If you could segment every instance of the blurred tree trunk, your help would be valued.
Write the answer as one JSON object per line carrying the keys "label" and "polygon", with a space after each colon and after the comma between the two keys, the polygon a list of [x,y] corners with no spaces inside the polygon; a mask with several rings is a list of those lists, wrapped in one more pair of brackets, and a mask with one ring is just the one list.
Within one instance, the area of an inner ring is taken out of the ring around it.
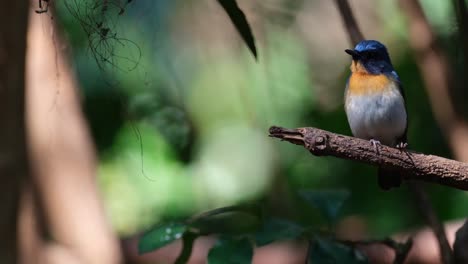
{"label": "blurred tree trunk", "polygon": [[[22,263],[95,264],[116,264],[121,262],[118,240],[107,220],[96,183],[97,158],[90,134],[81,108],[79,85],[68,59],[69,45],[61,35],[51,16],[52,8],[47,13],[37,14],[32,11],[28,30],[28,47],[26,77],[26,116],[28,147],[31,164],[32,187],[25,187],[21,207],[22,212],[21,229]],[[51,240],[47,240],[43,235],[39,223],[44,220],[44,228]]]}
{"label": "blurred tree trunk", "polygon": [[28,17],[28,1],[20,0],[16,1],[3,1],[0,10],[0,126],[0,174],[2,178],[0,186],[0,258],[0,263],[17,263],[17,216],[20,187],[21,181],[27,176],[28,165],[25,147],[24,100],[24,79],[26,36],[26,29]]}

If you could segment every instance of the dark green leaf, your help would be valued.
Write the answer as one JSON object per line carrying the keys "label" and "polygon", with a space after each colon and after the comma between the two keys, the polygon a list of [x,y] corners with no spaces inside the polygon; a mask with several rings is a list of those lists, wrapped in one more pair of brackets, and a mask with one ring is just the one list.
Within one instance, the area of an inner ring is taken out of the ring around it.
{"label": "dark green leaf", "polygon": [[258,211],[258,207],[250,206],[234,206],[230,207],[226,207],[213,210],[202,214],[193,218],[189,223],[190,228],[197,230],[199,234],[203,235],[214,234],[229,234],[236,235],[254,232],[260,225],[261,221],[260,216]]}
{"label": "dark green leaf", "polygon": [[257,52],[255,44],[254,35],[253,37],[252,31],[243,11],[239,7],[236,0],[218,0],[218,1],[230,18],[235,27],[251,51],[255,58],[257,58]]}
{"label": "dark green leaf", "polygon": [[262,246],[278,240],[295,239],[301,236],[304,230],[302,227],[292,222],[286,220],[273,218],[268,218],[265,222],[259,231],[255,234],[256,246]]}
{"label": "dark green leaf", "polygon": [[308,202],[308,204],[317,209],[326,217],[329,222],[335,222],[340,212],[341,208],[345,201],[350,195],[349,191],[343,190],[329,190],[323,191],[307,190],[303,190],[299,192],[300,196]]}
{"label": "dark green leaf", "polygon": [[208,255],[208,264],[249,264],[252,262],[253,252],[253,248],[251,242],[246,238],[239,239],[229,238],[220,238],[215,245],[210,251]]}
{"label": "dark green leaf", "polygon": [[317,238],[313,240],[309,254],[308,259],[310,264],[339,264],[343,263],[350,264],[365,264],[369,263],[367,259],[363,254],[356,250],[350,247],[345,245],[328,239]]}
{"label": "dark green leaf", "polygon": [[160,225],[146,233],[140,238],[138,245],[139,254],[143,254],[160,248],[172,242],[177,239],[181,238],[183,234],[186,230],[186,225],[181,223],[171,222]]}

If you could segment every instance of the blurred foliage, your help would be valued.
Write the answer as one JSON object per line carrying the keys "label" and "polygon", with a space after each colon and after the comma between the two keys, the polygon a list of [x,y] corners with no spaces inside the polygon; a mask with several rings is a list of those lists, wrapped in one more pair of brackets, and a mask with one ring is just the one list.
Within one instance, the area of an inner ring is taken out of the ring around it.
{"label": "blurred foliage", "polygon": [[244,238],[240,239],[219,239],[215,245],[210,251],[208,255],[208,264],[248,264],[252,262],[253,253],[253,249],[252,245],[248,239]]}
{"label": "blurred foliage", "polygon": [[[157,227],[144,234],[139,241],[140,253],[146,253],[152,250],[156,250],[173,241],[174,237],[184,237],[191,236],[196,237],[215,234],[219,235],[216,243],[210,250],[208,254],[208,263],[228,263],[245,264],[252,263],[254,245],[258,247],[277,241],[303,238],[309,240],[309,247],[308,262],[317,264],[336,263],[368,263],[366,257],[350,246],[336,240],[333,228],[324,231],[315,226],[300,226],[290,221],[273,218],[263,215],[258,206],[234,206],[222,208],[207,212],[185,221],[186,227],[178,222],[170,222]],[[348,197],[347,193],[341,190],[332,190],[320,191],[304,190],[300,193],[306,201],[319,209],[322,215],[328,219],[328,226],[332,226],[337,219],[330,218],[330,211],[333,216],[337,216],[344,201]],[[189,259],[187,255],[193,245],[193,239],[190,244],[185,244],[178,259]],[[259,225],[260,218],[263,223]]]}
{"label": "blurred foliage", "polygon": [[[342,51],[349,47],[339,17],[327,13],[333,3],[325,0],[309,1],[238,1],[252,27],[257,43],[259,59],[256,63],[217,1],[138,0],[124,6],[124,12],[113,6],[102,17],[102,6],[94,7],[91,0],[83,1],[57,1],[57,20],[62,24],[73,47],[73,62],[81,83],[84,100],[83,104],[100,157],[99,180],[108,213],[117,231],[123,236],[130,236],[164,221],[179,220],[195,213],[238,203],[261,202],[270,216],[266,219],[290,219],[273,222],[259,228],[288,230],[277,234],[292,240],[302,234],[302,226],[321,226],[325,219],[315,210],[303,210],[309,206],[297,190],[343,189],[352,194],[341,208],[335,198],[313,197],[314,207],[326,212],[325,220],[332,221],[340,207],[339,217],[357,216],[365,222],[368,232],[377,237],[419,226],[425,221],[417,214],[406,187],[390,192],[379,191],[376,182],[376,169],[362,164],[326,157],[314,157],[299,147],[269,139],[266,131],[272,124],[287,127],[313,126],[350,135],[342,104],[342,97],[349,64],[347,55]],[[408,102],[410,149],[450,157],[450,153],[434,120],[419,73],[407,44],[407,31],[405,21],[395,1],[364,1],[356,14],[368,37],[387,42],[395,66],[404,84]],[[457,32],[449,1],[423,0],[424,8],[449,54],[456,54],[455,42],[450,41]],[[468,209],[468,198],[465,193],[441,186],[431,185],[429,189],[437,211],[443,220],[464,217]],[[241,247],[249,254],[244,240],[231,244],[220,244],[217,250],[224,251],[224,247]],[[267,232],[257,238],[257,243],[279,239]],[[317,252],[324,252],[336,248],[324,240]],[[461,64],[454,63],[456,71],[460,71]],[[340,251],[355,254],[341,246]],[[312,23],[317,16],[321,22]]]}
{"label": "blurred foliage", "polygon": [[316,263],[320,264],[333,263],[364,264],[369,263],[364,255],[358,251],[348,246],[326,239],[317,238],[313,241],[315,242],[311,247],[309,254],[309,263]]}
{"label": "blurred foliage", "polygon": [[350,196],[349,192],[345,190],[325,191],[312,191],[308,190],[306,191],[300,191],[301,197],[309,203],[313,207],[319,210],[323,216],[325,216],[327,221],[332,224],[336,223],[340,211],[343,205],[345,200]]}
{"label": "blurred foliage", "polygon": [[202,235],[219,234],[228,234],[237,235],[252,232],[259,227],[261,220],[261,214],[258,207],[254,206],[246,207],[248,206],[233,206],[231,207],[222,208],[205,213],[195,217],[189,220],[188,223],[191,229],[196,229],[198,234]]}
{"label": "blurred foliage", "polygon": [[264,222],[255,234],[255,242],[256,246],[263,246],[272,243],[272,242],[286,239],[287,240],[298,239],[305,232],[304,228],[300,226],[293,222],[287,220],[269,217]]}
{"label": "blurred foliage", "polygon": [[174,241],[174,240],[182,238],[183,233],[186,232],[186,225],[181,223],[172,222],[160,225],[156,228],[153,229],[142,237],[139,243],[139,253],[142,254],[152,251],[155,249],[160,248]]}

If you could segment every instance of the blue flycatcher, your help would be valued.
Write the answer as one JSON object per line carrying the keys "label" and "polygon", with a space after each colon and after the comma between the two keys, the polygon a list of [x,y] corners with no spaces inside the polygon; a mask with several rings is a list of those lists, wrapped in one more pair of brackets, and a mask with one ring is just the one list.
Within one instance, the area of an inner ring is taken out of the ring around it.
{"label": "blue flycatcher", "polygon": [[[350,127],[354,136],[360,138],[369,140],[376,150],[378,150],[378,145],[382,144],[393,147],[404,148],[407,146],[407,115],[404,92],[399,78],[392,65],[389,55],[385,46],[380,42],[373,40],[367,40],[359,42],[354,49],[348,49],[344,51],[352,56],[351,73],[346,85],[345,94],[345,109]],[[378,182],[380,187],[386,190],[391,188],[400,186],[402,180],[401,176],[398,172],[386,169],[379,168],[378,173]]]}

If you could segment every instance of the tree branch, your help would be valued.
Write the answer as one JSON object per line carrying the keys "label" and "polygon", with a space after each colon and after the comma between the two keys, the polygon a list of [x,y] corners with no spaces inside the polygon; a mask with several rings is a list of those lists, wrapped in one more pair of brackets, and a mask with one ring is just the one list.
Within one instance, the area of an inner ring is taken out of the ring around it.
{"label": "tree branch", "polygon": [[353,15],[353,13],[347,0],[335,0],[335,2],[337,6],[343,20],[343,23],[348,33],[348,36],[353,45],[355,45],[364,39],[364,37]]}
{"label": "tree branch", "polygon": [[454,262],[457,263],[468,263],[468,253],[467,249],[468,241],[468,220],[466,220],[462,227],[456,232],[456,236],[455,241],[453,246],[454,250]]}
{"label": "tree branch", "polygon": [[468,65],[468,9],[467,4],[465,0],[452,0],[452,4],[454,12],[456,17],[458,28],[458,34],[460,43],[461,51],[463,59],[464,66]]}
{"label": "tree branch", "polygon": [[436,156],[401,150],[382,145],[377,153],[374,149],[373,145],[365,140],[337,134],[311,127],[294,129],[288,129],[274,126],[269,129],[270,136],[284,140],[298,145],[302,145],[314,155],[319,156],[334,156],[340,158],[362,162],[372,165],[404,171],[405,180],[410,179],[437,183],[459,189],[468,190],[468,164]]}
{"label": "tree branch", "polygon": [[444,227],[433,208],[428,195],[424,188],[420,185],[415,182],[409,182],[408,186],[411,193],[412,192],[417,206],[419,207],[419,210],[427,223],[433,231],[439,245],[441,261],[448,264],[453,263],[452,251],[446,235]]}

